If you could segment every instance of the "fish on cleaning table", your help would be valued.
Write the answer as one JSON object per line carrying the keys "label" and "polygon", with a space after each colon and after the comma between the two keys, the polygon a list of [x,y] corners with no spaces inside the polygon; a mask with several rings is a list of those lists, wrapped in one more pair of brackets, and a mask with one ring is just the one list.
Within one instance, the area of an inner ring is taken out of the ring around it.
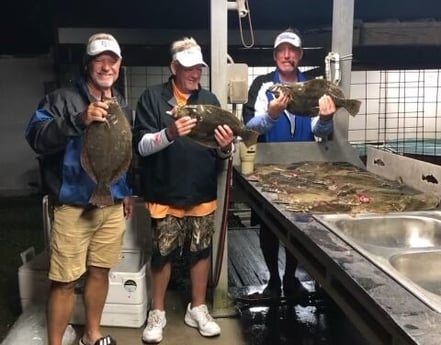
{"label": "fish on cleaning table", "polygon": [[319,110],[318,101],[325,94],[330,96],[333,100],[337,108],[345,108],[353,117],[360,111],[361,101],[354,99],[346,99],[342,90],[332,82],[324,79],[313,79],[308,81],[289,84],[275,84],[269,87],[269,91],[277,97],[281,93],[289,95],[290,99],[287,106],[287,110],[292,114],[310,116],[317,116]]}
{"label": "fish on cleaning table", "polygon": [[94,122],[87,127],[84,134],[83,143],[81,154],[81,163],[83,168],[88,174],[97,184],[96,189],[92,195],[90,201],[91,204],[103,206],[115,204],[110,189],[112,183],[116,182],[120,178],[126,173],[130,165],[132,157],[132,135],[130,125],[124,112],[115,98],[103,100],[109,105],[108,111],[107,121],[103,122]]}
{"label": "fish on cleaning table", "polygon": [[201,145],[212,148],[216,148],[219,146],[214,136],[214,130],[220,125],[228,125],[236,136],[240,136],[247,147],[256,144],[259,134],[258,132],[246,128],[240,120],[232,113],[219,107],[212,105],[185,105],[183,106],[178,106],[174,112],[174,116],[178,118],[186,116],[197,119],[197,123],[188,136],[190,138]]}
{"label": "fish on cleaning table", "polygon": [[380,213],[411,211],[440,209],[441,201],[441,195],[420,192],[404,185],[399,181],[389,180],[345,162],[298,162],[289,164],[256,164],[253,176],[253,183],[270,197],[274,203],[284,205],[286,209],[293,212],[310,213],[348,213],[352,214],[365,213]]}

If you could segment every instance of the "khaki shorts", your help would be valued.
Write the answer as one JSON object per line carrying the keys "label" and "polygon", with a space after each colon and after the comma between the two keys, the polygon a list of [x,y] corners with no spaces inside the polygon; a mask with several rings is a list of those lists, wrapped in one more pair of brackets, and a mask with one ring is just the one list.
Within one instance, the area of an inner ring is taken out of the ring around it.
{"label": "khaki shorts", "polygon": [[153,243],[153,248],[158,249],[160,256],[167,256],[174,250],[179,247],[183,247],[187,239],[190,243],[190,252],[198,252],[209,248],[211,244],[211,238],[214,232],[214,213],[200,217],[189,216],[180,218],[168,215],[164,218],[158,219],[152,219]]}
{"label": "khaki shorts", "polygon": [[122,203],[106,207],[86,209],[67,205],[55,206],[54,211],[54,217],[51,235],[51,251],[49,279],[60,282],[71,282],[78,279],[85,273],[88,266],[94,266],[102,268],[112,268],[120,261],[125,229],[125,222]]}

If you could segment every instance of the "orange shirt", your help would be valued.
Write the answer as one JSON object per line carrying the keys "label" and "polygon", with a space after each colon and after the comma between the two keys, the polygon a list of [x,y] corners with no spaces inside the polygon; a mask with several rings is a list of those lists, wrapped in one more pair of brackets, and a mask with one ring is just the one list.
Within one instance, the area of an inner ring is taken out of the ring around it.
{"label": "orange shirt", "polygon": [[[210,214],[216,210],[216,200],[211,201],[203,203],[192,207],[187,209],[175,208],[171,206],[157,203],[147,203],[147,206],[150,212],[152,218],[163,218],[167,215],[170,215],[181,218],[187,216],[204,216]],[[174,96],[176,100],[178,105],[185,105],[189,96],[179,91],[175,85],[174,81],[172,81]]]}
{"label": "orange shirt", "polygon": [[209,202],[203,203],[187,209],[175,208],[174,207],[157,203],[148,203],[147,205],[150,212],[152,218],[163,218],[167,215],[172,215],[172,216],[181,218],[187,216],[204,216],[210,214],[216,210],[216,200],[214,200]]}
{"label": "orange shirt", "polygon": [[172,83],[174,96],[179,106],[182,106],[187,104],[187,99],[189,98],[190,94],[185,94],[180,91],[176,86],[174,81],[172,78]]}

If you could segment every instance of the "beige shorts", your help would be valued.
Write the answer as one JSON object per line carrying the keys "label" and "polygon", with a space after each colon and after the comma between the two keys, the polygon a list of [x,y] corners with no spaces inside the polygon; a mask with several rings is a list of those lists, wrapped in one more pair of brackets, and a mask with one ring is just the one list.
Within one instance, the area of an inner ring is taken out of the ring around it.
{"label": "beige shorts", "polygon": [[78,279],[85,273],[88,266],[94,266],[102,268],[112,268],[120,261],[125,229],[125,222],[122,203],[100,208],[95,207],[88,209],[67,205],[55,206],[54,211],[54,217],[51,235],[51,251],[49,279],[60,282],[71,282]]}

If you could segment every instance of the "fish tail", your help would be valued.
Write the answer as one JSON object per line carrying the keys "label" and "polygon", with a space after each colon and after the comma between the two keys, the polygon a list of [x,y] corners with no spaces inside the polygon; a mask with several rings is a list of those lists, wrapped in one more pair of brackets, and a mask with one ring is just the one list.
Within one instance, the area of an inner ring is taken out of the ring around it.
{"label": "fish tail", "polygon": [[92,205],[105,206],[107,206],[114,205],[114,201],[109,189],[103,190],[99,186],[96,190],[92,195],[89,201]]}
{"label": "fish tail", "polygon": [[345,103],[344,108],[348,111],[351,116],[354,116],[359,112],[361,104],[361,101],[353,99],[349,99],[345,101]]}
{"label": "fish tail", "polygon": [[244,129],[241,133],[240,135],[245,146],[248,147],[253,145],[256,144],[259,136],[259,133],[253,130],[248,129]]}

